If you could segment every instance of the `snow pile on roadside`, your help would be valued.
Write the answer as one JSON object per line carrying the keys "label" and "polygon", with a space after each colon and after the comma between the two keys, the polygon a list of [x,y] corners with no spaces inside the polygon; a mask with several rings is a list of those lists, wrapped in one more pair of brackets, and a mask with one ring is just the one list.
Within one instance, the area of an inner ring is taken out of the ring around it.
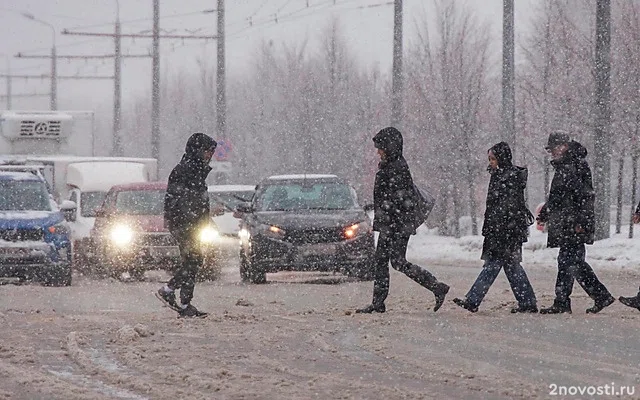
{"label": "snow pile on roadside", "polygon": [[[484,263],[480,258],[483,240],[483,236],[465,236],[458,238],[439,236],[436,230],[430,230],[423,227],[410,240],[407,254],[408,258],[420,262],[435,264],[459,264],[471,266],[480,266]],[[640,270],[640,244],[637,238],[629,239],[627,229],[623,229],[624,233],[616,234],[612,226],[612,233],[609,239],[598,241],[593,245],[587,246],[587,262],[599,269],[604,268],[612,270]],[[532,228],[530,237],[523,247],[523,265],[547,265],[551,267],[555,267],[558,249],[550,249],[546,247],[547,234]],[[636,233],[640,236],[640,232]]]}

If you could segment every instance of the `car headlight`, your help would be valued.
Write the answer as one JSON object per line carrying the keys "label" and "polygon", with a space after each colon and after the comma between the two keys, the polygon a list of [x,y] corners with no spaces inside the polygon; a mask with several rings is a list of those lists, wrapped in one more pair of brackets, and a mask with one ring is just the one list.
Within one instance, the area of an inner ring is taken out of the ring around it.
{"label": "car headlight", "polygon": [[59,235],[65,235],[69,233],[69,231],[68,226],[64,223],[58,223],[58,224],[48,227],[47,229],[49,233]]}
{"label": "car headlight", "polygon": [[352,239],[358,236],[365,234],[370,231],[370,226],[365,221],[360,223],[354,224],[343,228],[343,235],[345,239]]}
{"label": "car headlight", "polygon": [[265,236],[277,239],[281,239],[285,237],[286,231],[281,228],[277,226],[273,225],[261,225],[260,227],[262,232]]}
{"label": "car headlight", "polygon": [[219,237],[219,233],[217,230],[210,226],[205,226],[207,227],[202,228],[199,233],[199,239],[201,243],[209,244],[215,242]]}
{"label": "car headlight", "polygon": [[117,225],[112,228],[110,232],[110,238],[112,242],[118,246],[126,246],[130,244],[133,240],[134,236],[134,232],[132,228],[128,225],[120,224],[122,225]]}

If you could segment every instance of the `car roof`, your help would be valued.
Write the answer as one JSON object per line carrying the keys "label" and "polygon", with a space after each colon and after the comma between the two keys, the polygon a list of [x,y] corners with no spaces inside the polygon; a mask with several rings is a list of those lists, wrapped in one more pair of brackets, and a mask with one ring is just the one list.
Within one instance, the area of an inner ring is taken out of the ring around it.
{"label": "car roof", "polygon": [[9,180],[18,181],[44,181],[40,177],[31,172],[11,171],[0,171],[0,180],[5,181],[11,181]]}
{"label": "car roof", "polygon": [[255,191],[255,185],[208,185],[208,191],[216,193],[217,192],[238,192],[251,191]]}
{"label": "car roof", "polygon": [[267,180],[297,180],[318,179],[338,179],[338,175],[328,174],[293,174],[291,175],[276,175],[268,177]]}
{"label": "car roof", "polygon": [[111,189],[113,191],[119,191],[142,190],[167,190],[167,182],[162,181],[160,182],[141,182],[125,184],[118,185],[114,185]]}

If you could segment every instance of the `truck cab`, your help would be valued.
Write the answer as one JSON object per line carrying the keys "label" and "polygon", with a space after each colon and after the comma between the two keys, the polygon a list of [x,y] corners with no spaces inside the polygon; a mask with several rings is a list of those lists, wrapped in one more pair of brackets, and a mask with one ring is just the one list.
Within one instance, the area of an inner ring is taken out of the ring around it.
{"label": "truck cab", "polygon": [[67,220],[75,211],[75,204],[69,201],[65,202],[59,207],[53,199],[43,178],[32,172],[8,171],[0,171],[0,277],[16,278],[22,281],[41,281],[48,285],[65,286],[71,285],[72,277],[71,267],[72,257],[70,231]]}

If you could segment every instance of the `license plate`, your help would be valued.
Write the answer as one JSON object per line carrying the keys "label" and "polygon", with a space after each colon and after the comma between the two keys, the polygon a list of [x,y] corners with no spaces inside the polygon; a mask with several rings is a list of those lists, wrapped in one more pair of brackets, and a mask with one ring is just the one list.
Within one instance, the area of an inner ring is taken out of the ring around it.
{"label": "license plate", "polygon": [[304,257],[315,256],[331,255],[335,255],[336,251],[336,246],[332,244],[317,244],[311,245],[304,246],[299,249],[299,253]]}
{"label": "license plate", "polygon": [[166,247],[154,247],[150,248],[150,255],[153,257],[159,257],[157,258],[164,257],[176,258],[180,257],[179,248],[177,247],[172,246],[168,246]]}

